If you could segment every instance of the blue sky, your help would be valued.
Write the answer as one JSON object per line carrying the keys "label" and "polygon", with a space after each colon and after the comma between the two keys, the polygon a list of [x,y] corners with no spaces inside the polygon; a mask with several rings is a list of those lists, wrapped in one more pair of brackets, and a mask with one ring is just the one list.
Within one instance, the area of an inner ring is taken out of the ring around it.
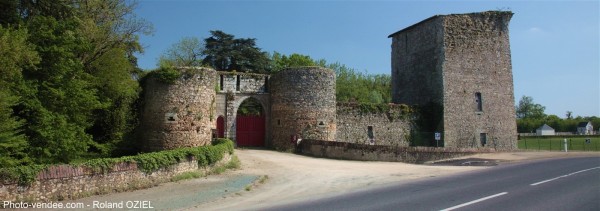
{"label": "blue sky", "polygon": [[138,55],[140,68],[155,69],[159,55],[183,37],[198,37],[202,39],[209,37],[209,30],[221,30],[240,38],[256,38],[258,47],[267,52],[277,51],[284,54],[298,53],[308,55],[315,59],[324,59],[330,62],[339,62],[360,71],[381,74],[390,74],[390,64],[391,40],[388,35],[434,15],[441,14],[466,13],[493,10],[509,10],[515,13],[509,25],[515,90],[515,104],[524,95],[533,97],[535,102],[545,106],[546,113],[565,117],[566,111],[572,111],[575,116],[600,116],[600,32],[599,1],[473,1],[321,1],[317,0],[307,1],[191,1],[141,0],[136,11],[136,15],[152,23],[154,27],[154,35],[142,36],[141,41],[145,48],[145,54]]}

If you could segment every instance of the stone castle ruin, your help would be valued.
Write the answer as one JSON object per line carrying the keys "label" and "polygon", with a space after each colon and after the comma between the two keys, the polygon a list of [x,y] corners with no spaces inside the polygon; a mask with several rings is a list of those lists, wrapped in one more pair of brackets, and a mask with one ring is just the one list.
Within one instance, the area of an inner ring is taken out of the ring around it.
{"label": "stone castle ruin", "polygon": [[428,129],[441,132],[446,147],[491,147],[505,149],[516,149],[516,121],[515,116],[513,83],[508,25],[513,12],[490,11],[478,13],[434,16],[390,35],[392,39],[392,88],[393,102],[411,105],[429,106],[430,116],[438,116],[442,118],[433,118]]}
{"label": "stone castle ruin", "polygon": [[[224,137],[234,140],[238,146],[256,146],[274,148],[280,150],[293,150],[300,139],[346,142],[370,145],[409,146],[413,131],[441,132],[445,147],[485,149],[516,149],[516,128],[510,50],[508,36],[508,25],[512,12],[484,12],[479,13],[434,16],[390,35],[392,39],[392,91],[394,103],[418,107],[427,107],[420,116],[430,120],[425,126],[414,126],[414,118],[406,117],[400,105],[392,105],[378,112],[366,111],[354,105],[336,103],[335,92],[335,73],[331,70],[319,67],[305,67],[289,68],[272,75],[228,72],[220,72],[207,68],[179,68],[182,76],[171,85],[150,78],[145,87],[145,105],[142,111],[141,129],[146,151],[152,151],[210,144],[211,138]],[[252,100],[260,105],[261,114],[250,117],[237,115],[242,103]]]}

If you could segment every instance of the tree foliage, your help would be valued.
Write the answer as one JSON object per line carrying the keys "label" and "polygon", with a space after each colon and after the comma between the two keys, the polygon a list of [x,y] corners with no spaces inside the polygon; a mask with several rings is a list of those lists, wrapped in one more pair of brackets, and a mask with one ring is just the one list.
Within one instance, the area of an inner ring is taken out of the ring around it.
{"label": "tree foliage", "polygon": [[566,111],[566,118],[563,119],[555,115],[548,115],[544,113],[545,107],[539,104],[534,103],[532,97],[527,96],[523,96],[516,107],[517,123],[517,129],[519,133],[535,133],[536,129],[545,124],[547,124],[558,132],[569,132],[576,133],[578,123],[583,122],[591,122],[595,127],[600,126],[600,118],[594,116],[588,117],[580,117],[582,116],[573,117],[573,111]]}
{"label": "tree foliage", "polygon": [[[140,72],[134,53],[142,50],[138,40],[138,34],[150,32],[149,24],[135,17],[133,11],[135,4],[124,0],[74,0],[40,1],[6,0],[1,3],[0,32],[2,83],[0,109],[0,132],[2,137],[0,147],[0,151],[7,149],[9,141],[14,152],[25,152],[26,156],[18,155],[24,160],[31,158],[38,163],[64,163],[85,157],[100,155],[106,156],[110,154],[116,144],[122,142],[130,131],[135,120],[132,103],[137,99],[139,88],[138,82],[132,77]],[[3,161],[8,159],[5,153],[1,153]]]}
{"label": "tree foliage", "polygon": [[334,70],[336,74],[336,96],[338,101],[345,102],[391,103],[391,76],[386,74],[373,74],[363,73],[339,63],[327,63],[324,59],[316,60],[307,55],[295,53],[289,55],[285,55],[278,52],[273,52],[270,56],[266,53],[261,51],[257,46],[254,38],[234,38],[236,36],[217,30],[211,32],[211,37],[204,39],[204,49],[203,53],[204,57],[199,53],[202,48],[197,38],[184,38],[161,55],[159,62],[161,69],[165,66],[208,66],[220,71],[236,71],[260,73],[275,73],[286,68],[305,66],[319,66],[329,68]]}
{"label": "tree foliage", "polygon": [[334,70],[336,75],[336,98],[338,102],[352,102],[373,103],[378,104],[391,102],[391,76],[386,74],[369,74],[366,72],[363,73],[339,63],[327,63],[327,61],[323,59],[317,60],[312,59],[310,56],[295,53],[288,56],[275,52],[274,52],[271,58],[272,62],[273,72],[277,72],[288,67],[313,66],[320,66]]}
{"label": "tree foliage", "polygon": [[391,103],[391,76],[386,74],[371,74],[359,72],[340,63],[332,63],[324,66],[334,70],[336,74],[336,99],[340,102],[357,102],[380,103]]}
{"label": "tree foliage", "polygon": [[159,66],[163,67],[166,66],[184,66],[182,67],[202,66],[202,62],[204,58],[205,49],[204,48],[204,43],[199,39],[195,37],[184,37],[178,42],[174,44],[161,55],[159,59]]}
{"label": "tree foliage", "polygon": [[516,114],[517,118],[523,119],[525,118],[529,118],[538,119],[543,118],[547,115],[543,112],[545,111],[545,107],[539,104],[537,104],[533,102],[533,98],[529,96],[522,96],[517,106],[516,107]]}
{"label": "tree foliage", "polygon": [[278,72],[286,68],[294,67],[307,66],[318,66],[317,61],[315,61],[310,57],[311,56],[294,53],[288,56],[282,54],[278,52],[274,52],[271,56],[271,64],[272,72]]}
{"label": "tree foliage", "polygon": [[14,166],[29,163],[30,160],[27,151],[28,144],[22,128],[25,123],[24,120],[15,115],[13,108],[21,101],[18,91],[23,85],[22,68],[31,67],[35,65],[39,62],[39,58],[32,45],[27,43],[27,33],[26,29],[15,29],[5,28],[0,25],[0,88],[0,127],[0,166]]}
{"label": "tree foliage", "polygon": [[219,71],[232,71],[234,70],[243,72],[266,73],[270,72],[269,66],[270,62],[268,54],[256,46],[256,39],[252,38],[236,38],[232,35],[219,30],[209,32],[211,33],[211,37],[205,39],[205,56],[203,63]]}

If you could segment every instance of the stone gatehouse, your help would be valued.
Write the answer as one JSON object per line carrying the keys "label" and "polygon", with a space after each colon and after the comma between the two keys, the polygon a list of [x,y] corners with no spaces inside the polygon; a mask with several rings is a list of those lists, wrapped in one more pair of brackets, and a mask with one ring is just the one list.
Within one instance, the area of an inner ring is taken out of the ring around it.
{"label": "stone gatehouse", "polygon": [[[284,150],[294,149],[297,139],[305,138],[335,141],[336,128],[335,73],[331,70],[319,67],[300,67],[283,70],[273,75],[227,72],[220,72],[207,68],[178,68],[183,73],[181,78],[172,84],[165,84],[151,78],[147,81],[145,89],[145,105],[142,112],[142,137],[145,141],[145,150],[150,151],[190,146],[199,146],[209,144],[212,137],[225,137],[237,141],[238,146],[264,146]],[[260,103],[262,113],[259,118],[253,118],[251,122],[243,124],[239,120],[238,111],[243,102],[249,100],[254,100]],[[240,132],[241,126],[250,127],[250,135]],[[239,142],[245,138],[253,139],[248,142]]]}
{"label": "stone gatehouse", "polygon": [[[445,15],[434,16],[390,35],[392,39],[392,87],[393,103],[419,107],[430,106],[429,112],[422,115],[429,118],[428,127],[415,127],[411,118],[389,118],[398,106],[391,105],[384,113],[366,113],[346,104],[336,104],[334,71],[319,67],[300,67],[286,69],[272,75],[215,71],[207,68],[180,68],[183,76],[173,84],[165,84],[151,80],[146,83],[141,125],[144,130],[145,149],[150,151],[208,144],[213,137],[226,137],[236,141],[239,146],[247,145],[246,137],[254,140],[250,146],[263,146],[280,150],[290,150],[295,148],[297,139],[307,139],[393,146],[409,146],[410,135],[416,130],[442,133],[443,146],[458,148],[516,149],[516,127],[508,26],[513,13],[491,11],[478,13]],[[240,121],[238,110],[246,100],[255,100],[261,107],[261,115],[246,121]],[[242,127],[259,131],[241,132]]]}

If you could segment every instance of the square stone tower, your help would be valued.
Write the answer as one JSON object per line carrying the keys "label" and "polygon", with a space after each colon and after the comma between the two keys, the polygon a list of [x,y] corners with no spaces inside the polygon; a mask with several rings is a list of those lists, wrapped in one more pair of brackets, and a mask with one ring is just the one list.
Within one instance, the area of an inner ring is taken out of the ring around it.
{"label": "square stone tower", "polygon": [[501,150],[516,149],[517,132],[514,105],[514,95],[508,25],[513,13],[506,11],[488,11],[477,13],[442,15],[437,15],[389,35],[392,39],[392,93],[394,103],[413,105],[421,108],[423,120],[428,122],[420,128],[420,132],[431,133],[431,140],[435,131],[441,132],[443,141],[445,147],[473,148],[495,148]]}

